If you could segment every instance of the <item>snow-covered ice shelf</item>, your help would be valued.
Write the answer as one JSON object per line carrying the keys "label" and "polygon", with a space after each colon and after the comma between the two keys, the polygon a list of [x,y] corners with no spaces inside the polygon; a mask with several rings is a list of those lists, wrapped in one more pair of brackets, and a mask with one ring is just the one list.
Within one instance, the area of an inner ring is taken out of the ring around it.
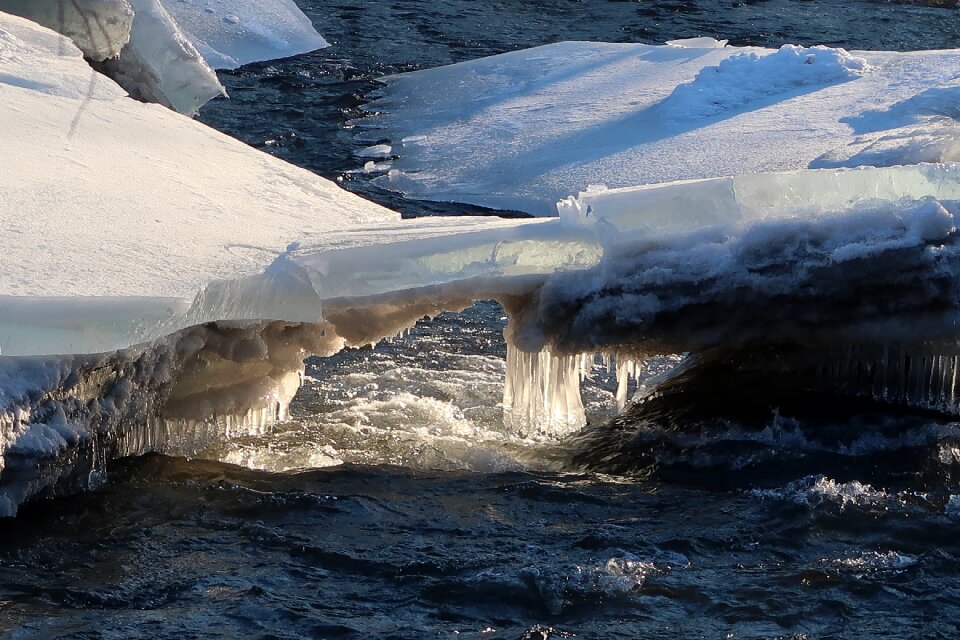
{"label": "snow-covered ice shelf", "polygon": [[852,52],[821,47],[740,48],[703,38],[663,45],[566,42],[385,78],[381,96],[368,106],[376,115],[359,121],[360,140],[372,145],[389,141],[395,160],[377,167],[385,172],[376,183],[414,198],[461,202],[554,216],[555,202],[595,184],[615,188],[702,178],[825,167],[908,164],[960,160],[960,125],[956,121],[960,84],[960,51]]}

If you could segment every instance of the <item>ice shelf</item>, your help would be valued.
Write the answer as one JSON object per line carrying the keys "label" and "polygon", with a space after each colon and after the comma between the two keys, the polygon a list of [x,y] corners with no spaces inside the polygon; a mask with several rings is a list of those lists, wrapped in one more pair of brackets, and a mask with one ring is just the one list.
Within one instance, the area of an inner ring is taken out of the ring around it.
{"label": "ice shelf", "polygon": [[555,215],[555,202],[598,183],[613,188],[745,174],[859,165],[882,166],[960,160],[958,112],[960,57],[959,51],[853,52],[827,48],[786,46],[778,50],[724,46],[709,38],[662,45],[565,42],[384,78],[385,86],[369,108],[378,115],[358,120],[360,142],[379,144],[388,139],[393,158],[372,168],[383,173],[376,183],[414,198],[464,202],[546,216]]}

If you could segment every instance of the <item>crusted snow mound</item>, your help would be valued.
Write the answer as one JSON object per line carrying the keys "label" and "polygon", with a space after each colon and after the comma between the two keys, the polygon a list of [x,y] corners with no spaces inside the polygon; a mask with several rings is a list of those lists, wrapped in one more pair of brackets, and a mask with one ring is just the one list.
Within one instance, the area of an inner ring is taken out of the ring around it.
{"label": "crusted snow mound", "polygon": [[960,127],[955,106],[960,74],[960,51],[862,52],[788,46],[778,50],[731,47],[710,39],[696,39],[663,46],[566,42],[385,78],[385,86],[370,106],[378,115],[358,121],[360,142],[390,145],[393,159],[373,167],[385,173],[376,182],[413,198],[462,202],[555,216],[554,203],[595,183],[614,188],[752,173],[769,173],[817,167],[876,166],[960,160]]}
{"label": "crusted snow mound", "polygon": [[231,69],[253,62],[288,57],[329,46],[326,40],[316,31],[311,22],[292,0],[163,0],[164,6],[211,66],[217,69]]}
{"label": "crusted snow mound", "polygon": [[680,120],[701,119],[720,116],[727,112],[737,111],[765,100],[781,101],[785,94],[813,90],[818,87],[859,78],[867,67],[865,59],[851,55],[842,49],[785,45],[775,52],[761,55],[754,51],[745,52],[723,60],[716,66],[703,68],[691,82],[679,85],[659,106],[665,117]]}

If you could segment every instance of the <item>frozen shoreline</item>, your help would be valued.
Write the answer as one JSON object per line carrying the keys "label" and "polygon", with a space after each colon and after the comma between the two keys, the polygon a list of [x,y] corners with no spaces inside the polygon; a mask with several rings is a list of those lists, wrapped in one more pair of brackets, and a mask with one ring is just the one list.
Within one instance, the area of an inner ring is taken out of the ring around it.
{"label": "frozen shoreline", "polygon": [[[956,355],[947,346],[960,319],[960,252],[954,215],[960,213],[960,174],[955,164],[917,164],[922,159],[949,159],[954,139],[950,115],[938,111],[954,87],[930,94],[924,55],[951,62],[957,53],[849,55],[838,50],[791,48],[739,57],[716,42],[681,43],[663,47],[590,45],[601,61],[612,51],[642,54],[674,73],[678,59],[692,83],[656,83],[675,120],[704,120],[718,127],[717,109],[743,115],[760,101],[774,111],[779,101],[831,86],[836,104],[865,99],[853,89],[884,65],[914,74],[902,90],[923,99],[891,95],[884,119],[860,113],[863,134],[899,130],[883,150],[858,137],[857,155],[870,148],[890,166],[760,173],[741,163],[721,177],[696,181],[675,179],[614,189],[564,187],[560,219],[428,218],[410,220],[162,107],[134,102],[114,82],[93,73],[80,52],[55,33],[0,13],[0,102],[12,135],[0,141],[0,153],[20,159],[4,173],[0,220],[12,239],[0,282],[0,484],[2,516],[32,497],[93,486],[110,457],[156,451],[192,452],[210,439],[260,431],[283,417],[302,377],[304,357],[376,342],[411,327],[419,318],[491,298],[503,303],[509,316],[504,423],[521,433],[556,438],[584,425],[579,379],[590,372],[593,353],[603,353],[621,381],[618,405],[627,403],[627,381],[645,356],[802,341],[825,349],[855,340],[923,346],[925,383],[898,396],[924,406],[956,410]],[[740,80],[758,70],[781,78],[745,91]],[[478,67],[545,54],[542,48],[475,63]],[[853,294],[866,296],[860,306],[843,303]],[[536,113],[541,94],[523,108]]]}

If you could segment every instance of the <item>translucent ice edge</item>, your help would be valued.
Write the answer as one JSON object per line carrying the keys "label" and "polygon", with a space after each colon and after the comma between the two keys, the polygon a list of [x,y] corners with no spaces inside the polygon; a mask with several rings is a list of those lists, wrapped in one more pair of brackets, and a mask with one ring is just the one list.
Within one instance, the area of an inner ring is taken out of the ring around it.
{"label": "translucent ice edge", "polygon": [[[622,200],[615,220],[624,233],[609,235],[577,220],[511,221],[418,220],[393,223],[391,236],[376,224],[293,245],[262,275],[212,283],[193,302],[167,299],[3,299],[0,314],[8,357],[0,358],[4,374],[0,387],[0,494],[9,515],[26,499],[95,485],[109,457],[152,451],[190,453],[213,439],[260,431],[285,414],[308,353],[330,354],[346,346],[369,344],[403,331],[425,315],[465,308],[478,299],[499,299],[510,317],[504,404],[504,423],[525,437],[556,438],[585,425],[579,386],[598,353],[619,376],[618,405],[625,406],[639,362],[651,355],[790,343],[824,350],[850,344],[849,357],[827,375],[860,381],[910,402],[956,411],[956,327],[960,319],[960,244],[955,221],[956,194],[956,166],[944,165],[751,177],[750,186],[788,185],[794,200],[764,196],[764,188],[741,190],[740,216],[691,218],[683,228],[631,225]],[[104,355],[9,358],[9,352],[102,345],[114,350],[136,341],[144,344]],[[842,194],[823,202],[823,193],[842,192],[851,179],[875,183],[877,198],[850,203]],[[657,382],[648,380],[639,393],[649,393]]]}

